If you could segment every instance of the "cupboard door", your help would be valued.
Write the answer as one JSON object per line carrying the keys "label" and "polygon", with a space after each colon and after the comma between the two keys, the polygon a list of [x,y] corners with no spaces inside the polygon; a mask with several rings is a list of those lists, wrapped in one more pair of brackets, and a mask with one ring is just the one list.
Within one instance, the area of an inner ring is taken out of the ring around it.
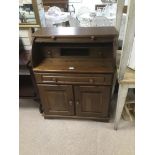
{"label": "cupboard door", "polygon": [[74,108],[73,93],[72,86],[62,85],[44,85],[38,84],[39,91],[43,108],[45,115],[74,115]]}
{"label": "cupboard door", "polygon": [[76,108],[76,115],[80,116],[93,117],[108,117],[109,105],[110,99],[111,87],[109,86],[75,86],[74,88]]}

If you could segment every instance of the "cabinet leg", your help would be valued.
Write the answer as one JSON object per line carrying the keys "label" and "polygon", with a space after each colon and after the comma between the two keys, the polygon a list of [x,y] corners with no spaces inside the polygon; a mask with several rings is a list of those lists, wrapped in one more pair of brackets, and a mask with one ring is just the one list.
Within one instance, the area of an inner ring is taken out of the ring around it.
{"label": "cabinet leg", "polygon": [[118,97],[117,102],[116,111],[114,125],[114,129],[117,130],[119,121],[122,113],[123,108],[125,103],[128,90],[128,86],[123,84],[120,84],[119,87]]}
{"label": "cabinet leg", "polygon": [[115,89],[117,78],[117,73],[115,73],[114,76],[112,88],[112,94],[111,95],[113,96]]}
{"label": "cabinet leg", "polygon": [[39,109],[40,113],[43,113],[43,110],[41,102],[39,105]]}

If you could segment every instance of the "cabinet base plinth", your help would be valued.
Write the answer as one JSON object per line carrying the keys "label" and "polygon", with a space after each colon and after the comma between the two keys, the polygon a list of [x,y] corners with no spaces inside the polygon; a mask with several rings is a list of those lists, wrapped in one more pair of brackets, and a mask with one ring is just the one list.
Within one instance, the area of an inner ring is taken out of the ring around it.
{"label": "cabinet base plinth", "polygon": [[89,117],[75,116],[67,116],[53,115],[47,115],[43,113],[44,118],[47,119],[58,119],[56,118],[61,119],[67,119],[65,118],[70,119],[80,119],[89,120],[100,121],[105,122],[109,122],[109,119],[111,118],[107,117],[100,118],[94,117]]}

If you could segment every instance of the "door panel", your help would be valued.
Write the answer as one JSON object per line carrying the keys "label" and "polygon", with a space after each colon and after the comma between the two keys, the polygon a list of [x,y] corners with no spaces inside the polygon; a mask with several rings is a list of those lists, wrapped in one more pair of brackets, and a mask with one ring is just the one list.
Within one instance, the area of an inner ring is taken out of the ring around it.
{"label": "door panel", "polygon": [[93,117],[104,117],[108,116],[109,107],[110,97],[111,87],[109,86],[75,86],[74,89],[75,93],[76,111],[76,115],[80,116]]}
{"label": "door panel", "polygon": [[48,115],[52,114],[53,115],[74,115],[74,106],[73,95],[72,86],[62,85],[48,85],[38,84],[41,100],[43,105],[44,113]]}

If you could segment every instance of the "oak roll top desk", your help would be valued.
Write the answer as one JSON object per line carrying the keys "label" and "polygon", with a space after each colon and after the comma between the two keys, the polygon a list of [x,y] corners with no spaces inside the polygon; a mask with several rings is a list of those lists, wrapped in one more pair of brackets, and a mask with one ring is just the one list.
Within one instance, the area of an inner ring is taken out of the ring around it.
{"label": "oak roll top desk", "polygon": [[104,121],[108,121],[109,117],[110,104],[111,96],[112,84],[116,67],[116,61],[115,56],[116,46],[118,34],[114,27],[71,27],[55,27],[53,28],[43,28],[34,33],[33,36],[34,37],[32,49],[32,60],[33,70],[43,109],[43,114],[45,118],[84,118]]}

